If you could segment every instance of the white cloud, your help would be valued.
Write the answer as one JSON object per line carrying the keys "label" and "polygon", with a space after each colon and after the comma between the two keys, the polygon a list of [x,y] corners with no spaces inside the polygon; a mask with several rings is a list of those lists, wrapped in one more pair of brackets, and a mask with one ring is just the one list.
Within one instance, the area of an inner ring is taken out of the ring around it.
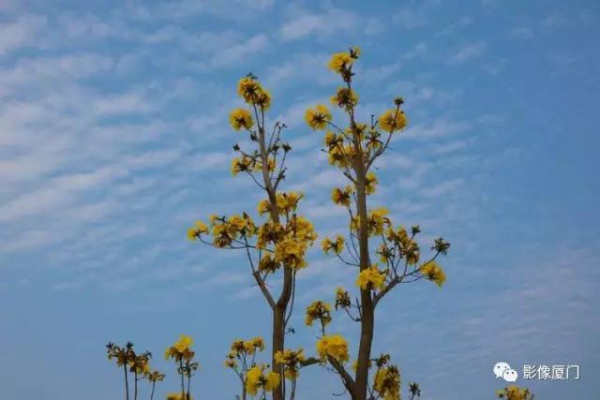
{"label": "white cloud", "polygon": [[448,60],[449,64],[459,64],[467,62],[477,58],[483,55],[486,50],[486,45],[482,42],[475,43],[469,44],[460,48],[455,52],[449,56]]}
{"label": "white cloud", "polygon": [[464,180],[459,178],[453,179],[441,182],[431,187],[427,187],[423,189],[422,193],[424,197],[430,198],[434,198],[440,196],[445,195],[458,189],[464,184]]}
{"label": "white cloud", "polygon": [[384,31],[381,21],[375,17],[364,17],[352,11],[328,6],[321,10],[311,13],[292,6],[288,12],[289,20],[280,27],[279,32],[283,40],[297,40],[305,38],[309,36],[327,37],[342,33],[355,32],[361,32],[367,35],[375,35]]}
{"label": "white cloud", "polygon": [[417,11],[409,9],[405,9],[393,15],[393,22],[399,25],[403,28],[408,29],[413,29],[425,25],[428,21],[425,15],[421,11]]}
{"label": "white cloud", "polygon": [[257,34],[240,43],[228,47],[216,53],[211,60],[210,64],[212,68],[227,66],[236,64],[236,63],[260,52],[267,47],[269,41],[267,36],[264,34]]}
{"label": "white cloud", "polygon": [[563,26],[567,24],[567,19],[563,16],[558,14],[554,14],[549,16],[542,21],[542,26],[545,28],[557,28]]}
{"label": "white cloud", "polygon": [[47,18],[42,16],[25,15],[12,22],[4,23],[0,25],[0,57],[14,50],[21,48],[34,46],[35,47],[37,43],[36,40],[41,31],[47,26]]}
{"label": "white cloud", "polygon": [[532,39],[534,36],[533,32],[531,28],[525,27],[519,27],[511,30],[509,34],[512,37],[516,39],[520,39],[527,40]]}
{"label": "white cloud", "polygon": [[464,121],[454,121],[445,117],[441,117],[427,122],[409,126],[401,137],[406,138],[421,140],[451,136],[469,131],[472,127],[471,123]]}

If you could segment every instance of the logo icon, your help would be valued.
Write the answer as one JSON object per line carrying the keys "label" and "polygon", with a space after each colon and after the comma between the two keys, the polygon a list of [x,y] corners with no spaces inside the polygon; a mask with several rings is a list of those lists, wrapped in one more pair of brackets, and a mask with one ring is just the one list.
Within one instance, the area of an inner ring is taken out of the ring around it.
{"label": "logo icon", "polygon": [[518,374],[516,370],[512,369],[508,363],[504,362],[499,362],[494,365],[493,369],[496,379],[501,378],[508,382],[512,382],[510,383],[516,382],[518,378]]}

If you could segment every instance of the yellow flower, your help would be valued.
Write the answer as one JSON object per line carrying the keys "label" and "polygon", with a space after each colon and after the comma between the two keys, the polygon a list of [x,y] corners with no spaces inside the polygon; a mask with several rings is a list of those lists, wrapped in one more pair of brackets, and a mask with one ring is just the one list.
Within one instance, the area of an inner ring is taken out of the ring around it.
{"label": "yellow flower", "polygon": [[286,379],[293,380],[298,378],[299,374],[299,369],[300,365],[305,359],[302,348],[298,349],[300,350],[294,351],[286,348],[283,352],[279,351],[275,353],[275,360],[278,364],[282,364],[284,368],[284,372]]}
{"label": "yellow flower", "polygon": [[385,274],[379,271],[376,264],[369,268],[364,270],[360,272],[358,277],[356,283],[361,289],[366,290],[367,288],[376,289],[383,289],[385,282]]}
{"label": "yellow flower", "polygon": [[332,115],[326,106],[322,105],[318,105],[313,109],[307,109],[305,116],[305,120],[310,127],[314,130],[323,130],[332,119]]}
{"label": "yellow flower", "polygon": [[253,99],[256,95],[261,89],[259,82],[249,77],[244,77],[239,81],[238,86],[238,93],[247,103],[251,103]]}
{"label": "yellow flower", "polygon": [[366,176],[366,194],[370,195],[374,193],[375,191],[376,185],[378,184],[378,180],[374,172],[368,172]]}
{"label": "yellow flower", "polygon": [[307,265],[305,259],[304,261],[305,246],[297,240],[288,238],[276,244],[275,251],[275,260],[282,263],[285,266],[294,269],[299,269]]}
{"label": "yellow flower", "polygon": [[246,103],[249,104],[258,106],[265,110],[269,110],[271,103],[271,96],[269,92],[263,88],[257,80],[251,77],[245,77],[240,80],[238,84],[238,94],[243,97]]}
{"label": "yellow flower", "polygon": [[312,326],[313,321],[316,319],[320,320],[323,327],[328,325],[331,321],[331,317],[330,313],[331,307],[328,303],[320,301],[315,301],[309,305],[306,310],[305,323],[308,326]]}
{"label": "yellow flower", "polygon": [[375,375],[374,382],[374,390],[381,395],[384,400],[400,400],[400,388],[401,380],[399,370],[395,365],[378,369]]}
{"label": "yellow flower", "polygon": [[351,299],[349,294],[344,288],[340,287],[339,286],[336,290],[336,296],[335,307],[336,309],[341,308],[349,308],[351,305]]}
{"label": "yellow flower", "polygon": [[329,148],[336,146],[343,143],[343,138],[341,135],[337,135],[333,132],[329,130],[327,130],[324,139],[324,144]]}
{"label": "yellow flower", "polygon": [[192,228],[188,229],[187,235],[188,239],[193,241],[199,238],[201,235],[209,232],[208,227],[201,221],[196,221],[194,226]]}
{"label": "yellow flower", "polygon": [[351,202],[351,196],[354,191],[354,187],[348,184],[343,190],[339,188],[333,188],[331,197],[334,204],[343,206],[348,207]]}
{"label": "yellow flower", "polygon": [[251,171],[256,168],[257,164],[252,158],[245,156],[237,158],[233,158],[231,168],[232,175],[236,175],[240,172]]}
{"label": "yellow flower", "polygon": [[280,214],[289,213],[296,210],[299,202],[303,194],[296,192],[278,192],[276,196],[277,207],[278,207]]}
{"label": "yellow flower", "polygon": [[346,52],[342,52],[336,53],[331,57],[329,64],[329,68],[334,71],[338,73],[342,73],[349,68],[352,64],[354,59],[351,57],[350,53]]}
{"label": "yellow flower", "polygon": [[326,360],[327,356],[331,356],[339,362],[344,363],[348,361],[348,346],[347,342],[344,337],[338,334],[339,335],[335,335],[325,336],[318,341],[316,345],[316,349],[322,361]]}
{"label": "yellow flower", "polygon": [[[169,393],[171,394],[167,394],[167,400],[188,400],[188,395],[183,395],[180,393]],[[190,394],[189,396],[189,400],[193,400],[193,398]]]}
{"label": "yellow flower", "polygon": [[280,377],[279,374],[271,371],[267,374],[265,388],[266,391],[271,391],[275,389],[279,386],[280,381]]}
{"label": "yellow flower", "polygon": [[263,351],[265,347],[263,339],[261,337],[257,337],[246,341],[240,340],[233,342],[231,349],[232,350],[228,356],[229,358],[233,358],[237,355],[244,353],[249,354],[254,354],[258,348],[258,350]]}
{"label": "yellow flower", "polygon": [[440,287],[444,284],[446,280],[446,276],[442,268],[434,261],[430,261],[419,268],[419,272],[425,277],[430,280],[434,282]]}
{"label": "yellow flower", "polygon": [[265,377],[264,372],[264,366],[258,366],[258,365],[251,368],[247,371],[246,378],[246,389],[249,394],[253,396],[257,395],[260,388],[262,388],[266,391],[271,391],[278,387],[280,380],[279,374],[270,371]]}
{"label": "yellow flower", "polygon": [[379,118],[379,125],[381,129],[387,132],[391,133],[395,131],[399,131],[405,128],[407,121],[406,117],[403,111],[399,109],[389,109],[383,114]]}
{"label": "yellow flower", "polygon": [[496,391],[496,395],[500,398],[508,400],[532,400],[534,397],[528,389],[524,389],[519,387],[515,385],[509,385],[504,389]]}
{"label": "yellow flower", "polygon": [[333,105],[336,105],[341,108],[343,107],[347,109],[351,108],[357,105],[359,98],[355,91],[346,87],[341,87],[337,89],[336,95],[332,96],[330,100]]}
{"label": "yellow flower", "polygon": [[230,123],[233,129],[237,131],[243,128],[246,129],[250,129],[253,125],[253,119],[250,112],[247,109],[238,108],[233,110],[230,114]]}
{"label": "yellow flower", "polygon": [[340,254],[342,251],[344,247],[345,241],[343,236],[338,234],[335,241],[331,241],[329,238],[325,238],[322,243],[322,249],[327,255],[330,251],[336,254]]}
{"label": "yellow flower", "polygon": [[190,336],[181,335],[179,340],[173,346],[178,352],[183,353],[190,348],[193,344],[193,340]]}
{"label": "yellow flower", "polygon": [[271,205],[268,199],[263,199],[265,200],[261,200],[258,204],[258,212],[261,216],[265,214],[270,212],[271,208]]}
{"label": "yellow flower", "polygon": [[384,225],[390,223],[390,221],[387,217],[389,210],[383,207],[382,207],[371,210],[368,221],[369,233],[371,235],[380,235],[383,233]]}

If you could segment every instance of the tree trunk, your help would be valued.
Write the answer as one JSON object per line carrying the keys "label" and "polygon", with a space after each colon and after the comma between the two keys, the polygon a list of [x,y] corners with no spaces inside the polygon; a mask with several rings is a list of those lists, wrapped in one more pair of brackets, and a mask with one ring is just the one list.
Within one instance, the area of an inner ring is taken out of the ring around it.
{"label": "tree trunk", "polygon": [[[374,307],[372,298],[371,289],[367,287],[366,289],[361,289],[361,330],[357,368],[354,392],[352,395],[352,400],[367,400],[369,369],[369,361],[371,357],[371,351],[374,333]],[[355,166],[357,177],[356,189],[357,191],[357,210],[359,218],[358,236],[359,244],[359,255],[360,271],[370,268],[369,245],[368,218],[366,192],[366,173],[362,150],[360,150],[359,141],[355,137],[355,146],[359,149]]]}

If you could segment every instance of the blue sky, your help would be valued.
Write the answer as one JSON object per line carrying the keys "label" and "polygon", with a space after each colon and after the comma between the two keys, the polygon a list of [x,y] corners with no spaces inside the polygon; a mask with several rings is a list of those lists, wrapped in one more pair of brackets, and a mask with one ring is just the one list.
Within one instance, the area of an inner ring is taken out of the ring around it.
{"label": "blue sky", "polygon": [[[443,263],[449,280],[442,290],[427,282],[404,286],[386,298],[378,312],[375,352],[389,351],[401,367],[404,382],[420,381],[424,400],[485,400],[502,386],[490,370],[496,361],[506,361],[518,369],[524,364],[580,364],[580,381],[528,383],[543,400],[598,398],[595,377],[600,371],[599,186],[593,170],[600,170],[597,157],[600,51],[594,38],[600,37],[600,10],[596,1],[537,1],[495,0],[444,2],[437,0],[385,2],[339,1],[212,0],[140,1],[0,1],[0,346],[0,385],[4,397],[14,399],[68,400],[120,398],[123,389],[119,370],[105,359],[104,343],[133,341],[138,349],[157,353],[156,367],[169,373],[166,382],[158,387],[159,398],[176,386],[175,373],[161,358],[162,351],[183,332],[194,336],[202,371],[194,381],[197,398],[233,399],[237,389],[234,375],[221,366],[231,340],[268,334],[268,308],[253,285],[243,256],[189,243],[184,235],[189,224],[212,213],[253,212],[262,193],[247,178],[230,176],[231,144],[245,140],[228,127],[228,110],[240,104],[234,93],[237,80],[252,70],[274,93],[271,120],[283,120],[290,128],[286,134],[293,147],[286,189],[302,189],[307,196],[301,210],[314,221],[321,235],[344,230],[346,219],[329,201],[330,189],[344,181],[319,153],[322,136],[303,125],[305,107],[327,100],[339,83],[325,67],[330,54],[356,44],[362,48],[356,86],[363,118],[382,112],[396,95],[404,96],[410,125],[379,163],[381,186],[371,205],[386,205],[400,224],[421,224],[425,241],[441,234],[453,244]],[[315,298],[330,299],[337,284],[353,287],[354,274],[314,250],[309,267],[300,275],[298,311]],[[299,399],[326,399],[342,388],[334,375],[313,367],[300,380]],[[315,332],[302,326],[301,311],[292,319],[298,333],[287,340],[312,352]],[[356,327],[340,316],[331,327],[356,342]]]}

